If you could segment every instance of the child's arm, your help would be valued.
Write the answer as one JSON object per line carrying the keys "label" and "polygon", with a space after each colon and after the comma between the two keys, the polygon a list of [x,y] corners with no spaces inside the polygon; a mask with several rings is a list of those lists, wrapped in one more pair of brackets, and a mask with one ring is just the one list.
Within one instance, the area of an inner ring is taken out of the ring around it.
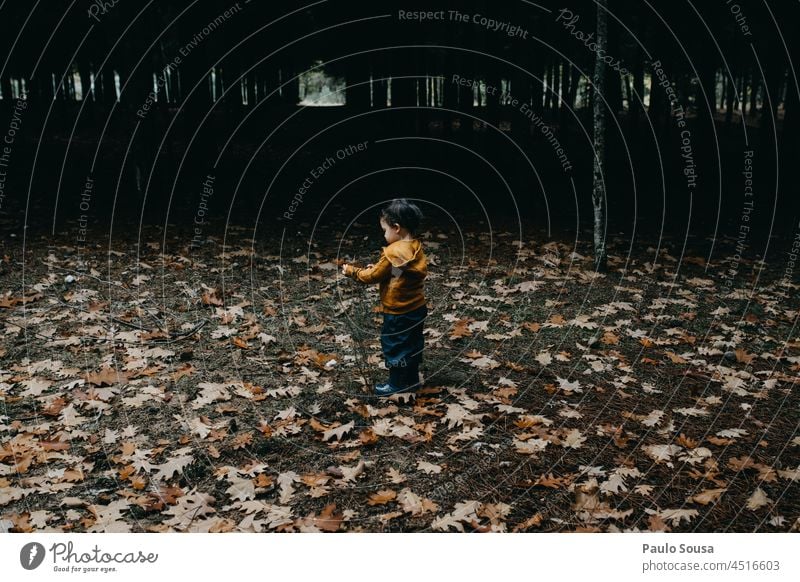
{"label": "child's arm", "polygon": [[350,265],[346,265],[344,274],[349,277],[366,284],[378,283],[390,277],[392,265],[386,257],[384,253],[382,253],[378,263],[368,268],[360,268]]}

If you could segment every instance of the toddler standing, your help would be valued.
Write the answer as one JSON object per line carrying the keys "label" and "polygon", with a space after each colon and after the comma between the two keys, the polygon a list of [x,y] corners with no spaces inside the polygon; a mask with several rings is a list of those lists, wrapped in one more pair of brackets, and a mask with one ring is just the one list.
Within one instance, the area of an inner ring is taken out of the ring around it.
{"label": "toddler standing", "polygon": [[361,269],[345,263],[341,267],[344,275],[366,284],[378,283],[383,316],[381,335],[381,344],[386,365],[389,371],[389,381],[374,387],[374,394],[381,396],[416,390],[420,387],[419,368],[424,347],[423,327],[428,311],[424,290],[424,280],[427,275],[427,261],[420,242],[415,236],[423,214],[416,205],[403,198],[394,200],[381,210],[379,223],[389,246],[383,247],[378,263]]}

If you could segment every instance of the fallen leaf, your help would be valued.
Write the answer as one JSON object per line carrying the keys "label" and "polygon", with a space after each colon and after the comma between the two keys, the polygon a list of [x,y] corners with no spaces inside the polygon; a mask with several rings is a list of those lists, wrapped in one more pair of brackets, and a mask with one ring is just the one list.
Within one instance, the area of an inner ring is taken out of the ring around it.
{"label": "fallen leaf", "polygon": [[668,461],[672,458],[672,456],[681,451],[681,447],[673,445],[660,444],[662,445],[648,445],[642,448],[651,458],[657,462]]}
{"label": "fallen leaf", "polygon": [[368,428],[359,433],[359,439],[363,445],[367,445],[374,444],[378,441],[378,437],[372,428]]}
{"label": "fallen leaf", "polygon": [[336,437],[337,441],[341,440],[342,436],[354,428],[354,421],[345,424],[325,431],[323,435],[323,441],[327,441],[335,437]]}
{"label": "fallen leaf", "polygon": [[418,516],[428,512],[433,512],[438,510],[438,505],[429,499],[420,497],[407,488],[404,488],[398,495],[397,499],[404,512],[410,513],[414,516]]}
{"label": "fallen leaf", "polygon": [[619,344],[619,337],[610,331],[606,331],[601,338],[601,342],[606,345],[615,345]]}
{"label": "fallen leaf", "polygon": [[400,484],[406,481],[407,477],[403,474],[393,467],[390,467],[387,471],[387,475],[392,483],[396,484]]}
{"label": "fallen leaf", "polygon": [[217,306],[223,306],[224,302],[217,295],[217,290],[216,289],[203,293],[201,300],[202,299],[203,304]]}
{"label": "fallen leaf", "polygon": [[460,320],[455,323],[453,330],[450,335],[450,339],[453,340],[462,339],[460,338],[471,336],[472,334],[468,327],[468,321],[464,320]]}
{"label": "fallen leaf", "polygon": [[754,511],[766,505],[773,503],[773,501],[769,498],[767,496],[763,490],[759,486],[755,491],[749,498],[746,504],[746,507],[751,510]]}
{"label": "fallen leaf", "polygon": [[716,489],[711,489],[705,490],[689,498],[690,501],[693,501],[702,505],[707,505],[710,503],[715,503],[723,493],[727,491],[727,488],[718,488]]}
{"label": "fallen leaf", "polygon": [[452,528],[464,533],[463,523],[472,524],[476,524],[480,521],[477,513],[483,505],[478,501],[464,501],[456,504],[454,511],[444,516],[434,519],[431,524],[431,529],[442,531],[446,531]]}
{"label": "fallen leaf", "polygon": [[570,430],[562,441],[562,446],[568,448],[576,449],[580,448],[583,443],[587,440],[586,437],[583,437],[579,429],[575,429]]}
{"label": "fallen leaf", "polygon": [[279,499],[281,503],[288,503],[294,494],[294,490],[293,485],[300,480],[299,475],[292,471],[278,474],[277,481],[280,491],[280,495]]}
{"label": "fallen leaf", "polygon": [[532,528],[537,527],[542,523],[543,518],[541,513],[537,513],[531,517],[523,522],[514,527],[513,532],[517,532],[526,530]]}
{"label": "fallen leaf", "polygon": [[731,428],[733,429],[728,429],[716,432],[716,436],[727,438],[732,438],[734,439],[743,436],[745,436],[749,433],[745,430],[737,428]]}
{"label": "fallen leaf", "polygon": [[110,367],[103,367],[101,370],[87,374],[86,379],[87,383],[97,386],[111,386],[117,383],[122,383],[126,381],[126,376],[124,372],[119,372]]}
{"label": "fallen leaf", "polygon": [[335,513],[336,507],[336,503],[331,503],[324,508],[319,517],[314,520],[315,524],[323,531],[328,532],[336,532],[340,527],[343,520],[343,513]]}
{"label": "fallen leaf", "polygon": [[418,461],[417,466],[418,469],[428,474],[437,474],[441,473],[442,469],[440,465],[433,464],[426,461]]}
{"label": "fallen leaf", "polygon": [[682,520],[690,523],[692,519],[698,515],[698,511],[693,509],[666,509],[661,511],[657,514],[662,520],[671,521],[673,527],[678,526]]}
{"label": "fallen leaf", "polygon": [[381,490],[371,495],[368,500],[368,505],[374,506],[375,505],[384,505],[397,498],[397,493],[392,490]]}

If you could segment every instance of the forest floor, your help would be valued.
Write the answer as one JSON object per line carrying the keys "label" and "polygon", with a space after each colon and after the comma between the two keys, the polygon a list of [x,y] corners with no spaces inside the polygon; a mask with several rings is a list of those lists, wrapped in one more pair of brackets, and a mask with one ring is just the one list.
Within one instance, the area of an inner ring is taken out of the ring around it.
{"label": "forest floor", "polygon": [[423,390],[382,400],[371,396],[371,383],[383,380],[377,291],[340,276],[337,261],[374,262],[380,246],[359,238],[376,228],[356,225],[356,233],[339,242],[335,232],[321,232],[317,244],[289,238],[253,244],[252,230],[235,227],[198,249],[189,249],[186,237],[145,227],[141,241],[115,233],[112,243],[76,247],[75,236],[30,238],[25,247],[6,241],[0,269],[0,362],[0,531],[33,531],[797,531],[800,527],[800,437],[798,433],[800,343],[797,339],[798,286],[782,279],[785,267],[737,257],[733,240],[715,242],[714,262],[705,264],[709,240],[692,241],[682,257],[683,240],[662,240],[660,247],[610,240],[610,272],[595,274],[587,245],[529,237],[521,245],[513,232],[421,234],[430,265]]}

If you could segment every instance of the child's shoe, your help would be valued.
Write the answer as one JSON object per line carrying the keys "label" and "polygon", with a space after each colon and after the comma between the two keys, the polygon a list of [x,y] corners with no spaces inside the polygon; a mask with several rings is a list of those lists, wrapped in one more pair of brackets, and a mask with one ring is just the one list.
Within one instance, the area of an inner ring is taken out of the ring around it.
{"label": "child's shoe", "polygon": [[374,390],[374,394],[377,396],[387,396],[408,391],[409,385],[406,380],[405,369],[395,367],[391,367],[389,371],[389,382],[375,385]]}

